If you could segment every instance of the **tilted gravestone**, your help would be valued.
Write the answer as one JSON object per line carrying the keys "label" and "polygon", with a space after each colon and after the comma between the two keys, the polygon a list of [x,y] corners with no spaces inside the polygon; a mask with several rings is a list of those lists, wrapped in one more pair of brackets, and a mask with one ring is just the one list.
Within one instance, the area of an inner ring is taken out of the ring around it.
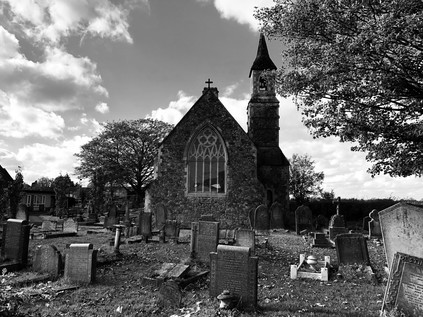
{"label": "tilted gravestone", "polygon": [[411,255],[419,258],[423,258],[423,207],[400,202],[379,212],[379,216],[386,257],[387,259],[388,268],[391,269],[391,264],[395,253],[399,252]]}
{"label": "tilted gravestone", "polygon": [[219,238],[219,222],[198,221],[198,230],[197,237],[195,254],[197,259],[203,262],[208,262],[210,258],[209,256],[210,252],[215,252],[218,244]]}
{"label": "tilted gravestone", "polygon": [[160,286],[159,293],[160,294],[159,301],[159,305],[163,307],[174,307],[179,308],[181,304],[182,300],[182,294],[180,290],[179,285],[174,281],[170,280],[165,282]]}
{"label": "tilted gravestone", "polygon": [[274,201],[269,210],[270,214],[270,224],[271,228],[283,228],[284,226],[284,214],[283,205],[276,201]]}
{"label": "tilted gravestone", "polygon": [[359,264],[370,265],[368,250],[366,240],[362,234],[356,233],[345,233],[343,234],[338,234],[335,239],[335,244],[337,255],[339,265],[344,264]]}
{"label": "tilted gravestone", "polygon": [[254,229],[261,231],[265,231],[270,229],[270,217],[269,212],[266,206],[265,205],[261,205],[256,208],[254,216]]}
{"label": "tilted gravestone", "polygon": [[233,295],[237,297],[240,301],[240,305],[247,309],[254,309],[257,304],[257,285],[258,263],[258,258],[250,256],[250,247],[218,245],[217,252],[210,253],[210,289],[209,287],[210,296],[217,297],[223,290],[227,290]]}
{"label": "tilted gravestone", "polygon": [[20,263],[24,268],[27,264],[28,260],[28,247],[29,243],[30,227],[26,220],[8,219],[5,226],[3,226],[1,258],[13,262]]}
{"label": "tilted gravestone", "polygon": [[96,276],[96,272],[97,250],[93,250],[93,245],[88,243],[81,243],[79,244],[71,244],[65,249],[66,254],[65,263],[64,277],[72,282],[88,284],[94,282]]}
{"label": "tilted gravestone", "polygon": [[238,246],[249,247],[251,252],[251,254],[255,254],[255,234],[254,230],[244,229],[238,229],[240,230],[236,230],[235,237],[235,245]]}
{"label": "tilted gravestone", "polygon": [[312,212],[311,210],[308,206],[304,205],[300,205],[295,211],[295,228],[297,235],[299,235],[301,231],[306,230],[312,231]]}
{"label": "tilted gravestone", "polygon": [[382,311],[391,311],[396,308],[402,313],[401,316],[418,317],[423,316],[423,258],[413,256],[398,252],[394,255],[387,285],[385,289],[385,293],[382,307]]}
{"label": "tilted gravestone", "polygon": [[62,265],[62,258],[60,253],[55,246],[51,245],[40,245],[36,247],[34,256],[33,265],[32,267],[34,271],[49,274],[52,278],[56,279],[59,277]]}
{"label": "tilted gravestone", "polygon": [[78,223],[71,218],[67,218],[63,223],[63,232],[76,233],[78,232]]}

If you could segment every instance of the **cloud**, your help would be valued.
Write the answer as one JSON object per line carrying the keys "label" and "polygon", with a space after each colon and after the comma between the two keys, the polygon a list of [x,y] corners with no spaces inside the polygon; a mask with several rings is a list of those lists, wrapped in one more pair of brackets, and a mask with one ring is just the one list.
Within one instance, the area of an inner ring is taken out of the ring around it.
{"label": "cloud", "polygon": [[[225,19],[230,20],[232,19],[241,24],[245,24],[249,26],[252,31],[256,32],[259,28],[259,24],[253,15],[256,7],[269,7],[274,5],[273,0],[214,0],[214,5],[222,18]],[[204,1],[205,0],[196,0],[203,4]]]}
{"label": "cloud", "polygon": [[102,103],[97,104],[95,108],[95,110],[103,114],[107,113],[109,112],[109,108],[107,104],[107,103],[102,102]]}

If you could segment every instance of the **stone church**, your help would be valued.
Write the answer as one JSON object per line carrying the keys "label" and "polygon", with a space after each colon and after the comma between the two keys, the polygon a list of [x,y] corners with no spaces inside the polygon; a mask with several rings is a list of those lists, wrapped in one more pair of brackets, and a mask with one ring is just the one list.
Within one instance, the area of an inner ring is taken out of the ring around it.
{"label": "stone church", "polygon": [[[201,215],[211,215],[225,228],[250,227],[250,217],[259,205],[271,206],[275,201],[285,215],[288,211],[288,197],[289,163],[279,147],[279,103],[275,91],[275,80],[264,71],[277,69],[270,57],[264,37],[261,33],[256,57],[250,70],[252,95],[247,107],[248,117],[248,132],[246,133],[228,111],[219,99],[217,88],[210,87],[210,79],[200,97],[160,145],[156,168],[156,177],[147,190],[146,195],[145,211],[154,213],[159,207],[166,210],[167,219],[175,219],[188,228],[191,222],[198,221]],[[278,227],[277,223],[270,226]]]}

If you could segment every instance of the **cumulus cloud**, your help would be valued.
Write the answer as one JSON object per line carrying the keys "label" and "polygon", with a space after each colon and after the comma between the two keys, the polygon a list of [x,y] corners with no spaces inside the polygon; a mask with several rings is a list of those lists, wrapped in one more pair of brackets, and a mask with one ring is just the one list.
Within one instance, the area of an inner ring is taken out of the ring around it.
{"label": "cumulus cloud", "polygon": [[97,104],[95,108],[95,110],[103,114],[107,113],[109,112],[109,108],[107,104],[107,103],[102,102],[102,103]]}
{"label": "cumulus cloud", "polygon": [[[254,11],[256,7],[269,7],[274,5],[273,0],[213,0],[214,5],[222,18],[230,20],[231,19],[236,21],[241,24],[245,24],[249,26],[252,31],[256,31],[259,29],[259,25],[257,21],[253,16]],[[206,1],[204,0],[197,0],[198,2],[203,3]]]}

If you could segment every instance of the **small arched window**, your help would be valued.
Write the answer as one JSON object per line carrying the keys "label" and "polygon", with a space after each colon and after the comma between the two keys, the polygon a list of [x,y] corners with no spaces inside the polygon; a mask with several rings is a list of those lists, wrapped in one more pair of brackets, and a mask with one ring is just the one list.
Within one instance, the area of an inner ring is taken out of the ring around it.
{"label": "small arched window", "polygon": [[215,130],[208,126],[201,130],[192,140],[189,146],[187,155],[188,163],[188,193],[203,195],[220,194],[224,194],[226,190],[226,153],[224,143]]}

